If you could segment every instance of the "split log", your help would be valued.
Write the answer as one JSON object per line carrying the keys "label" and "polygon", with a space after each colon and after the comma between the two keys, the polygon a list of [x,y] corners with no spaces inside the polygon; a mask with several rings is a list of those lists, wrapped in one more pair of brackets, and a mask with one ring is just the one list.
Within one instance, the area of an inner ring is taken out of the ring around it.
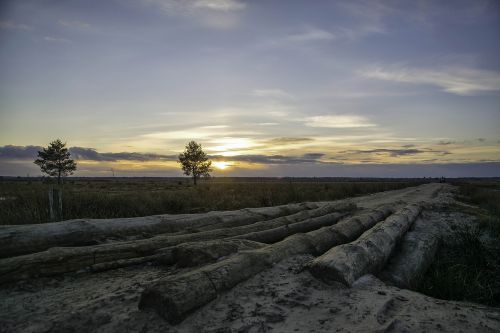
{"label": "split log", "polygon": [[439,245],[440,239],[440,233],[438,228],[423,220],[419,219],[415,222],[413,230],[409,231],[402,240],[398,253],[389,260],[389,262],[379,276],[384,281],[400,288],[413,289],[417,287],[423,276],[433,261]]}
{"label": "split log", "polygon": [[[111,262],[143,257],[154,255],[158,249],[175,246],[181,243],[203,241],[226,238],[261,230],[278,227],[307,219],[333,211],[354,209],[355,205],[346,203],[339,203],[326,205],[319,208],[301,212],[267,221],[260,222],[238,227],[213,230],[191,234],[175,235],[161,235],[150,238],[133,241],[113,243],[82,247],[54,247],[42,252],[9,258],[0,259],[0,283],[38,276],[47,276],[76,271],[98,264],[109,263],[110,267],[114,267]],[[341,217],[338,212],[327,214],[332,224]]]}
{"label": "split log", "polygon": [[171,215],[169,214],[143,217],[106,219],[81,219],[41,224],[6,226],[0,228],[0,258],[9,257],[43,251],[52,247],[96,245],[109,238],[122,240],[128,237],[145,238],[158,234],[186,231],[210,230],[228,227],[240,226],[267,220],[300,212],[323,207],[329,203],[323,202],[319,203],[305,203],[285,205],[270,207],[250,208],[232,211],[216,211],[207,213]]}
{"label": "split log", "polygon": [[[164,318],[172,324],[180,323],[190,312],[216,298],[219,293],[227,290],[289,256],[301,254],[321,254],[325,250],[337,245],[346,240],[353,240],[359,232],[348,227],[356,218],[342,220],[336,224],[303,234],[294,234],[277,243],[255,250],[240,252],[226,259],[183,274],[168,277],[152,284],[142,293],[139,305],[139,309],[153,308]],[[376,222],[375,218],[383,219],[390,213],[390,209],[386,208],[369,213],[370,219],[365,219]]]}
{"label": "split log", "polygon": [[358,239],[350,243],[334,247],[321,256],[317,258],[309,265],[309,269],[315,277],[325,280],[332,280],[344,283],[349,286],[356,280],[363,275],[370,273],[376,273],[382,268],[389,258],[397,242],[401,239],[420,213],[421,207],[417,205],[409,205],[388,218],[384,222],[379,224],[361,235]]}

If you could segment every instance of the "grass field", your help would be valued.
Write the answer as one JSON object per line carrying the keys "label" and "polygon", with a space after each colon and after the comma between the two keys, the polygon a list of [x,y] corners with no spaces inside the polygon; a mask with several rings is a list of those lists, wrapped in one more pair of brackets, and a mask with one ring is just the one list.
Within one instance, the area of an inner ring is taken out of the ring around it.
{"label": "grass field", "polygon": [[[423,180],[356,180],[317,179],[239,178],[215,178],[203,181],[196,188],[187,179],[149,178],[105,178],[67,179],[63,189],[63,219],[131,217],[170,213],[195,213],[216,210],[227,210],[251,207],[270,206],[297,202],[334,200],[354,196],[417,185]],[[0,225],[15,224],[40,223],[49,221],[48,191],[52,184],[46,183],[39,179],[2,179],[0,183]]]}
{"label": "grass field", "polygon": [[419,291],[430,296],[447,300],[470,301],[493,306],[500,306],[500,182],[475,182],[459,183],[459,190],[458,199],[463,202],[478,207],[476,208],[466,208],[458,206],[454,208],[474,216],[477,223],[458,230],[454,238],[448,243],[452,244],[441,248],[419,287]]}

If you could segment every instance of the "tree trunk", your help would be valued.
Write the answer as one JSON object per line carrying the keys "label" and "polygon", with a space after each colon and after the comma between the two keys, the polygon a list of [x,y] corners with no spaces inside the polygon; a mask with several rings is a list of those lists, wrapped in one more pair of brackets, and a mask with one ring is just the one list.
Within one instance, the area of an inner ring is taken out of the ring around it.
{"label": "tree trunk", "polygon": [[[295,234],[277,243],[256,250],[241,252],[219,262],[182,274],[168,277],[152,284],[142,293],[139,305],[139,309],[153,308],[164,318],[172,324],[179,323],[190,312],[216,298],[218,294],[233,287],[237,284],[245,280],[289,256],[301,254],[321,254],[323,249],[327,249],[356,237],[357,231],[348,227],[355,219],[346,219],[333,226],[326,227],[304,234]],[[382,210],[371,213],[369,217],[371,221],[387,216],[391,210],[385,206]]]}
{"label": "tree trunk", "polygon": [[[55,246],[81,246],[99,243],[109,238],[126,240],[128,237],[145,238],[164,233],[206,231],[229,227],[236,227],[250,224],[260,221],[265,221],[279,217],[329,206],[325,203],[303,203],[270,207],[250,208],[232,211],[213,212],[197,214],[161,215],[133,218],[71,220],[55,223],[8,226],[0,227],[0,257],[8,257],[43,251]],[[335,209],[342,210],[342,205],[337,205]],[[344,205],[344,209],[349,208]]]}
{"label": "tree trunk", "polygon": [[353,282],[363,275],[370,273],[376,273],[382,268],[389,258],[396,244],[405,233],[415,220],[421,211],[421,207],[417,205],[409,205],[390,217],[382,223],[362,234],[356,241],[335,247],[313,261],[309,267],[312,274],[316,277],[327,281],[332,280],[340,282],[351,286]]}
{"label": "tree trunk", "polygon": [[[68,247],[52,248],[42,252],[4,259],[0,259],[0,283],[35,276],[46,276],[75,271],[97,264],[154,255],[158,249],[175,246],[182,243],[203,241],[226,238],[247,233],[269,229],[309,219],[313,216],[320,216],[339,209],[352,209],[353,205],[339,204],[331,204],[331,205],[276,218],[272,220],[255,223],[238,227],[212,230],[184,235],[160,235],[147,239],[82,247]],[[329,217],[330,224],[336,222],[342,214],[332,212]]]}
{"label": "tree trunk", "polygon": [[401,241],[401,246],[397,254],[389,260],[388,264],[379,276],[383,280],[390,284],[394,285],[400,288],[411,289],[416,287],[431,264],[438,249],[440,240],[440,231],[433,224],[421,219],[416,219],[413,230],[409,231]]}

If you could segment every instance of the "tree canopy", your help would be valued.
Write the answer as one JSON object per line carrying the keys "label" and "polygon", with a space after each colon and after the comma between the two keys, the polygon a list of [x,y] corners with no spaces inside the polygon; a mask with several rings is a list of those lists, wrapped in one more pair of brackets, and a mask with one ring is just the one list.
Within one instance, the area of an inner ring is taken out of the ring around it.
{"label": "tree canopy", "polygon": [[179,163],[181,163],[184,174],[188,176],[192,176],[195,185],[197,184],[197,180],[200,176],[209,177],[209,173],[212,171],[211,166],[211,162],[208,158],[206,154],[202,149],[201,145],[194,141],[190,141],[186,146],[184,152],[179,155]]}
{"label": "tree canopy", "polygon": [[43,173],[53,177],[57,177],[58,183],[61,184],[61,177],[65,177],[72,174],[76,169],[76,162],[70,158],[70,153],[66,147],[66,143],[64,143],[59,139],[51,142],[47,148],[43,148],[43,150],[38,152],[38,158],[33,162],[38,165]]}

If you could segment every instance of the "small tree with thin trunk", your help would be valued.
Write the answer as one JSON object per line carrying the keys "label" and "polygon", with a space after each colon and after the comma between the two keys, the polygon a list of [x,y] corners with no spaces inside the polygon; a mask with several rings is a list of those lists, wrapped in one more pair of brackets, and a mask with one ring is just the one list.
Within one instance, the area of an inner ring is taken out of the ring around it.
{"label": "small tree with thin trunk", "polygon": [[209,173],[212,171],[211,166],[211,162],[208,158],[206,154],[202,149],[201,144],[196,143],[195,141],[190,141],[186,146],[184,152],[179,155],[179,163],[181,163],[184,174],[188,176],[192,176],[195,185],[197,184],[197,180],[200,176],[209,177]]}
{"label": "small tree with thin trunk", "polygon": [[70,159],[70,154],[66,146],[67,144],[58,139],[51,142],[48,147],[43,149],[42,151],[38,151],[38,158],[33,162],[40,167],[41,171],[53,177],[57,177],[58,184],[61,184],[61,178],[72,174],[76,169],[76,164],[74,160]]}

